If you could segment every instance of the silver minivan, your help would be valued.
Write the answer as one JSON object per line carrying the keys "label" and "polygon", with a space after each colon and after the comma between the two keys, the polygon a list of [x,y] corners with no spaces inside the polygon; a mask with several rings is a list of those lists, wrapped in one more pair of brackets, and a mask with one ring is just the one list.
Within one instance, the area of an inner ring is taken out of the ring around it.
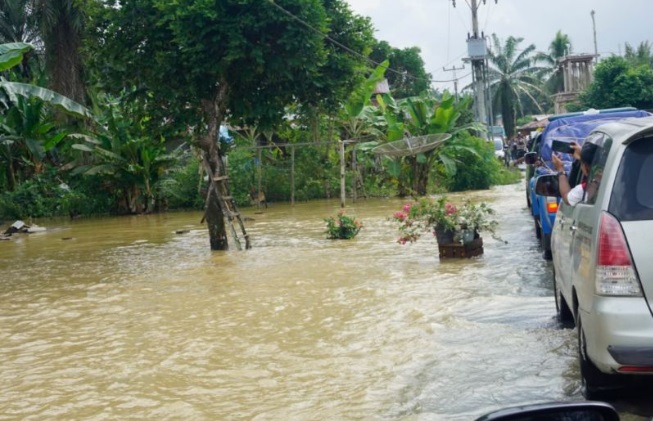
{"label": "silver minivan", "polygon": [[[556,305],[560,321],[577,325],[580,368],[584,394],[588,399],[604,397],[632,376],[648,376],[653,383],[653,117],[628,119],[599,126],[584,140],[598,146],[585,187],[585,199],[574,207],[561,203],[552,232],[552,248]],[[557,176],[547,176],[535,187],[543,194],[557,194]]]}

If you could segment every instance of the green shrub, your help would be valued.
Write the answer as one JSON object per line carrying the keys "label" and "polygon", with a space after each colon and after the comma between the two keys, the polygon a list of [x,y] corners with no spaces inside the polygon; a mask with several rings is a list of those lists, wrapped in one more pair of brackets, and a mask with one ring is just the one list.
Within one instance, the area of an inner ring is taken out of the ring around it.
{"label": "green shrub", "polygon": [[23,219],[42,217],[85,215],[107,213],[111,208],[111,198],[101,186],[101,179],[88,179],[84,177],[77,177],[66,180],[65,175],[60,173],[53,167],[48,167],[44,173],[36,175],[31,179],[22,183],[13,191],[0,194],[0,218]]}
{"label": "green shrub", "polygon": [[460,191],[489,189],[496,180],[502,168],[502,163],[494,156],[494,144],[481,138],[469,136],[465,136],[460,143],[467,148],[472,149],[477,152],[475,153],[461,147],[451,151],[449,157],[457,161],[457,170],[455,174],[449,174],[440,169],[438,175],[443,185],[450,191],[455,192]]}
{"label": "green shrub", "polygon": [[204,198],[198,188],[200,187],[199,160],[189,154],[176,166],[168,170],[167,174],[159,181],[159,190],[161,198],[166,204],[168,209],[201,209],[204,204]]}
{"label": "green shrub", "polygon": [[327,223],[326,229],[327,239],[350,239],[355,237],[363,226],[363,224],[354,217],[346,215],[342,210],[334,217],[330,217],[323,220]]}

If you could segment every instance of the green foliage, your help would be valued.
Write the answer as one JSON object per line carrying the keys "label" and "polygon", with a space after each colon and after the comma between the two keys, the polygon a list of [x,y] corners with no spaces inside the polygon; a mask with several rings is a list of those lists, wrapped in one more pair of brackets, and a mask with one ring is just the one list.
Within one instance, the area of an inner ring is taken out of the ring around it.
{"label": "green foliage", "polygon": [[82,152],[82,158],[75,163],[74,174],[82,174],[88,176],[103,175],[112,181],[112,191],[118,193],[124,204],[125,211],[132,213],[153,211],[156,201],[158,182],[164,173],[177,159],[176,152],[168,153],[165,144],[165,139],[148,137],[145,123],[150,117],[143,114],[139,103],[122,98],[116,98],[106,95],[99,95],[97,99],[96,109],[100,111],[96,117],[98,123],[97,132],[92,136],[73,136],[81,141],[71,147]]}
{"label": "green foliage", "polygon": [[450,191],[457,191],[489,189],[497,180],[502,167],[501,162],[494,156],[494,147],[492,143],[480,138],[461,134],[457,139],[457,144],[460,147],[450,148],[445,152],[447,157],[454,161],[458,162],[458,171],[451,173],[444,168],[440,168],[439,177],[444,186]]}
{"label": "green foliage", "polygon": [[187,154],[180,160],[178,165],[173,166],[167,170],[159,183],[160,192],[160,198],[164,202],[167,209],[203,209],[205,198],[201,191],[200,172],[199,160],[190,154]]}
{"label": "green foliage", "polygon": [[648,109],[653,108],[653,69],[646,66],[633,67],[627,60],[621,57],[610,57],[600,62],[596,67],[593,81],[589,88],[580,95],[579,101],[584,108],[594,108],[598,109],[630,106],[642,109]]}
{"label": "green foliage", "polygon": [[107,213],[111,208],[111,204],[106,195],[97,185],[94,181],[88,182],[67,184],[63,182],[60,174],[53,167],[47,171],[37,175],[21,184],[13,191],[0,194],[0,218],[15,219],[22,219],[68,215],[73,216]]}
{"label": "green foliage", "polygon": [[644,66],[649,67],[653,67],[653,59],[652,44],[648,40],[642,42],[635,48],[628,43],[625,43],[625,52],[624,57],[631,65],[635,67]]}
{"label": "green foliage", "polygon": [[497,223],[492,217],[496,212],[484,202],[477,204],[465,199],[462,205],[458,206],[448,201],[447,196],[442,196],[436,200],[427,198],[420,198],[417,202],[405,204],[401,210],[393,213],[392,219],[399,224],[398,229],[400,233],[399,244],[417,241],[424,232],[439,230],[461,234],[461,232],[469,230],[474,234],[484,231],[494,234]]}
{"label": "green foliage", "polygon": [[562,31],[558,30],[548,49],[548,53],[537,53],[534,58],[535,61],[543,63],[544,67],[538,71],[538,75],[547,77],[545,82],[545,86],[550,94],[555,94],[564,90],[564,83],[563,74],[558,65],[558,60],[572,53],[572,44],[568,35],[562,33]]}
{"label": "green foliage", "polygon": [[522,171],[518,168],[514,167],[510,167],[500,166],[499,172],[492,178],[492,185],[503,185],[514,184],[521,181],[523,179],[523,175]]}
{"label": "green foliage", "polygon": [[398,99],[417,96],[428,91],[429,87],[430,74],[426,72],[424,62],[420,55],[421,51],[418,47],[411,47],[402,49],[394,48],[385,41],[380,41],[374,47],[370,56],[371,59],[377,62],[388,60],[393,72],[387,72],[387,78],[393,97]]}
{"label": "green foliage", "polygon": [[326,229],[327,239],[350,239],[355,237],[363,226],[363,224],[354,217],[345,214],[344,209],[335,216],[323,219],[327,224]]}
{"label": "green foliage", "polygon": [[405,192],[412,189],[416,195],[426,195],[428,188],[429,176],[433,167],[437,163],[443,165],[449,173],[455,174],[457,170],[457,160],[451,158],[451,152],[462,148],[473,154],[474,150],[458,143],[456,134],[466,132],[470,130],[482,130],[481,126],[466,119],[467,112],[471,107],[471,97],[466,97],[458,101],[446,91],[441,98],[436,98],[427,94],[421,96],[398,101],[396,104],[390,96],[381,97],[380,108],[383,113],[388,140],[394,140],[403,136],[412,137],[436,134],[451,134],[452,136],[435,149],[413,156],[402,157],[396,169],[396,174],[400,184],[400,191]]}
{"label": "green foliage", "polygon": [[489,58],[490,65],[488,72],[493,107],[495,111],[500,110],[507,136],[512,137],[515,130],[515,122],[518,110],[523,112],[522,96],[526,96],[539,110],[539,104],[534,93],[541,90],[538,74],[543,70],[532,65],[534,59],[535,45],[531,44],[524,49],[519,48],[519,44],[523,41],[523,38],[508,37],[504,43],[493,33],[493,47],[490,51]]}
{"label": "green foliage", "polygon": [[[144,87],[141,94],[149,97],[150,114],[160,120],[175,115],[174,125],[178,130],[187,125],[202,127],[210,118],[206,102],[215,104],[219,121],[228,111],[232,119],[271,127],[282,118],[285,104],[311,97],[314,86],[321,84],[320,70],[327,60],[324,37],[310,30],[277,8],[274,3],[260,0],[218,1],[181,0],[172,2],[163,0],[127,0],[120,2],[120,8],[106,3],[94,16],[101,38],[94,41],[105,46],[94,55],[93,64],[106,88],[115,91],[131,85]],[[283,2],[284,8],[319,31],[328,32],[327,16],[322,2],[318,0],[292,0]],[[348,71],[345,77],[352,77]]]}

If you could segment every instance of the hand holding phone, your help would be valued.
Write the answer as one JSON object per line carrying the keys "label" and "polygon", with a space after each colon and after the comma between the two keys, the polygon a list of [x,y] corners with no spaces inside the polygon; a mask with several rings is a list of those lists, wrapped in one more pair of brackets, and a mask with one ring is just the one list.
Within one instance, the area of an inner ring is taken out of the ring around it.
{"label": "hand holding phone", "polygon": [[552,143],[552,150],[558,152],[572,154],[574,153],[574,149],[570,143],[568,142],[563,141],[559,140],[553,140]]}

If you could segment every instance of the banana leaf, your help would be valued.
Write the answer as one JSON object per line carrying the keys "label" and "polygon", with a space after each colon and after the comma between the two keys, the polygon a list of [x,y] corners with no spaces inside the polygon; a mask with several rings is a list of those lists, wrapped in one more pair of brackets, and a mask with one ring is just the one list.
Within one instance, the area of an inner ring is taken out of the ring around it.
{"label": "banana leaf", "polygon": [[0,89],[4,90],[12,102],[16,102],[19,96],[27,98],[31,98],[35,97],[40,99],[45,102],[58,107],[70,114],[81,117],[92,117],[91,113],[87,108],[71,99],[53,91],[45,88],[29,84],[5,81],[0,81]]}
{"label": "banana leaf", "polygon": [[21,63],[22,62],[24,53],[33,48],[30,44],[22,43],[7,43],[5,44],[0,44],[0,71],[4,71],[13,67]]}

